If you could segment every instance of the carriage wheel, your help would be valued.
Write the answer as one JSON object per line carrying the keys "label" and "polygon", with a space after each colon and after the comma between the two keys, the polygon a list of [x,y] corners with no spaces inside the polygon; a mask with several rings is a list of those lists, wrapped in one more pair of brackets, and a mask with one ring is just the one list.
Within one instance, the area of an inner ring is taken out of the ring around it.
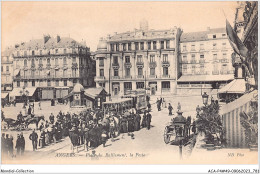
{"label": "carriage wheel", "polygon": [[170,141],[170,138],[172,136],[168,134],[169,130],[167,126],[166,125],[164,132],[164,141],[167,145]]}

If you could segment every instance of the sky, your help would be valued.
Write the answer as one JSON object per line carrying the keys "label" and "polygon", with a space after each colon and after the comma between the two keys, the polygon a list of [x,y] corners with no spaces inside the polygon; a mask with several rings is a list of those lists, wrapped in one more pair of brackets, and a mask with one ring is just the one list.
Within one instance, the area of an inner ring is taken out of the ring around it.
{"label": "sky", "polygon": [[59,35],[62,37],[70,37],[78,41],[86,40],[86,45],[90,47],[91,51],[95,51],[100,37],[105,37],[109,34],[131,31],[135,28],[139,28],[140,21],[144,19],[148,21],[149,25],[149,29],[169,29],[175,26],[182,28],[184,32],[205,31],[208,27],[212,28],[225,27],[225,19],[227,18],[232,25],[235,17],[235,11],[238,3],[234,1],[210,2],[154,2],[95,2],[9,2],[2,2],[1,13],[1,22],[2,50],[9,46],[13,46],[18,43],[27,42],[32,39],[42,39],[44,34],[48,34],[52,37]]}

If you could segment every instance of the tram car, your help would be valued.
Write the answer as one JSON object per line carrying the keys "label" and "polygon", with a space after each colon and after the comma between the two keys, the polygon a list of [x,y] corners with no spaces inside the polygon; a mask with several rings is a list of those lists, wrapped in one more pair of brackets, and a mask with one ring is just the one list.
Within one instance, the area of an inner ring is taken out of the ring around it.
{"label": "tram car", "polygon": [[182,116],[182,112],[180,111],[178,111],[178,116],[172,119],[171,120],[166,126],[164,132],[164,142],[167,144],[171,143],[172,144],[185,144],[189,139],[189,126],[187,123],[187,122],[186,118]]}
{"label": "tram car", "polygon": [[124,96],[121,97],[124,98],[131,98],[133,103],[133,108],[136,108],[137,112],[141,113],[145,110],[147,106],[146,95],[147,95],[145,90],[139,89],[141,90],[128,90],[126,91]]}
{"label": "tram car", "polygon": [[128,110],[132,108],[133,108],[133,100],[129,98],[120,98],[116,99],[111,100],[113,101],[103,102],[102,107],[102,108],[104,112],[106,112],[110,111],[115,112],[122,114],[124,113],[124,111]]}

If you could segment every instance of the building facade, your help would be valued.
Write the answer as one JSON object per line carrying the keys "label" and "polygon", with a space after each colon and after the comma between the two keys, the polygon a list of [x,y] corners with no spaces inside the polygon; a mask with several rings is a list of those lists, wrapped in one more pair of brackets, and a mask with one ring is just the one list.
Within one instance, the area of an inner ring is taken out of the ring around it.
{"label": "building facade", "polygon": [[234,77],[234,69],[232,63],[231,55],[233,51],[228,40],[225,28],[220,28],[212,29],[208,28],[207,31],[196,32],[186,33],[184,32],[181,36],[180,40],[179,55],[178,87],[178,94],[199,94],[205,92],[210,92],[214,89],[219,88],[231,81]]}
{"label": "building facade", "polygon": [[148,24],[145,20],[140,23],[140,29],[135,29],[134,31],[111,35],[110,35],[105,39],[101,38],[97,47],[97,50],[95,54],[96,64],[96,74],[95,81],[97,87],[101,86],[105,88],[107,92],[114,96],[123,96],[127,90],[146,89],[149,87],[152,95],[167,94],[176,94],[177,64],[177,58],[178,42],[181,31],[179,28],[175,27],[173,29],[165,30],[148,30]]}
{"label": "building facade", "polygon": [[[34,88],[36,94],[34,94],[37,99],[49,99],[62,98],[68,94],[75,84],[79,83],[86,87],[90,87],[94,85],[95,61],[90,58],[89,48],[82,42],[80,43],[71,38],[57,36],[56,38],[52,38],[49,36],[45,36],[41,39],[31,40],[28,42],[15,45],[15,49],[13,53],[14,60],[13,63],[14,67],[13,88]],[[20,94],[15,93],[11,95],[16,96]]]}
{"label": "building facade", "polygon": [[12,91],[13,86],[12,81],[13,83],[13,56],[12,51],[13,53],[13,48],[7,48],[3,53],[2,51],[1,62],[1,91],[4,92]]}

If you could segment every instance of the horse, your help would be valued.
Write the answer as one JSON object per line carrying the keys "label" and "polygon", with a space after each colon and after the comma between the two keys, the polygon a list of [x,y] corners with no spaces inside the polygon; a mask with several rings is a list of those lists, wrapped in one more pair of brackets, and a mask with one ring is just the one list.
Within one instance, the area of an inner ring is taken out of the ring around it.
{"label": "horse", "polygon": [[15,120],[11,118],[4,118],[4,122],[8,123],[7,124],[8,130],[10,127],[14,127],[18,125],[19,125],[19,121]]}
{"label": "horse", "polygon": [[25,120],[26,126],[28,129],[28,125],[32,124],[33,123],[37,124],[36,125],[36,129],[38,129],[38,125],[41,120],[45,120],[44,116],[43,115],[41,116],[36,116],[32,118],[27,118],[29,119]]}

